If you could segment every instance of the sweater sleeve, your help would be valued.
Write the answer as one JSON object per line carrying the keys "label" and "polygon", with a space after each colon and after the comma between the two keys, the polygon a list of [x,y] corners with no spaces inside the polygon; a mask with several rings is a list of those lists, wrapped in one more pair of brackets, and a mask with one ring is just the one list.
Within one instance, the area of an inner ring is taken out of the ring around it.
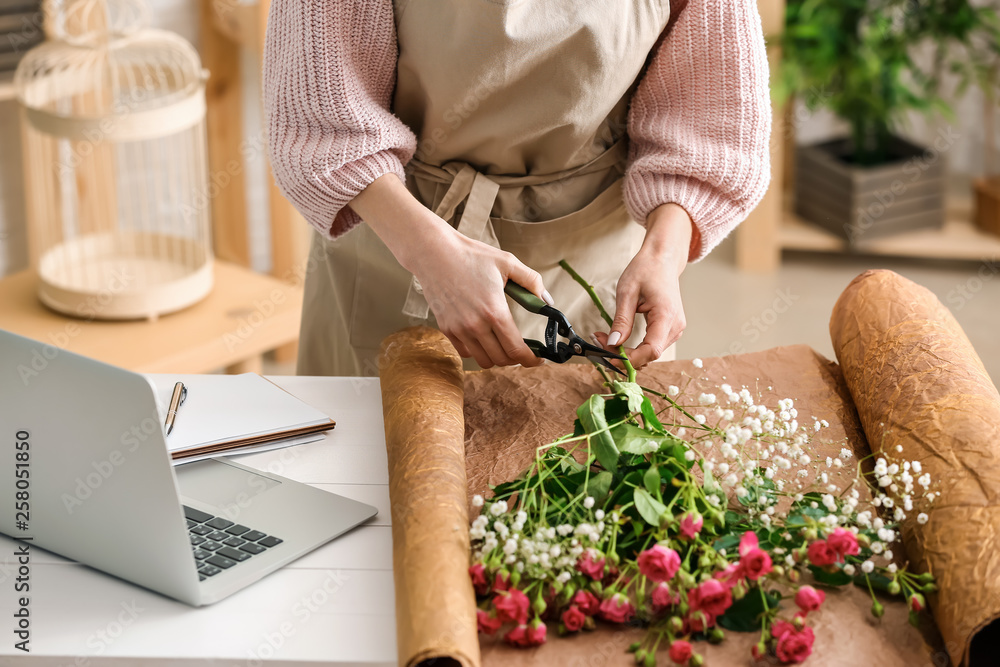
{"label": "sweater sleeve", "polygon": [[403,166],[413,155],[417,141],[408,127],[389,110],[396,74],[397,48],[392,0],[274,0],[270,8],[263,60],[263,91],[269,149],[275,181],[282,192],[313,226],[328,237],[337,238],[361,221],[347,204],[372,181],[389,172],[405,180]]}
{"label": "sweater sleeve", "polygon": [[770,179],[769,141],[771,126],[767,57],[756,3],[751,0],[688,0],[658,46],[632,100],[628,122],[630,149],[623,196],[631,216],[643,224],[651,211],[663,203],[676,203],[687,211],[694,223],[689,261],[700,260],[732,231],[762,199]]}

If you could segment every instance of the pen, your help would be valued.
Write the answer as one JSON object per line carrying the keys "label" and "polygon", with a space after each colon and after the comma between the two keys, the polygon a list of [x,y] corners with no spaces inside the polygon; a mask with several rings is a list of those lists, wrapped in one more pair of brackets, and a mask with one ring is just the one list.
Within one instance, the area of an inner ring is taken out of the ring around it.
{"label": "pen", "polygon": [[166,435],[170,434],[174,426],[175,419],[180,406],[183,404],[186,398],[187,390],[185,386],[182,382],[177,382],[174,387],[166,416],[165,424],[164,424]]}

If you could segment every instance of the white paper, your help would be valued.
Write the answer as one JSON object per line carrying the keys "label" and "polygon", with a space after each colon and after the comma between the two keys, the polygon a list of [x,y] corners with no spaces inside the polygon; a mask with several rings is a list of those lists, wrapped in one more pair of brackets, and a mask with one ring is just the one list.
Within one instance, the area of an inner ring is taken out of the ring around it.
{"label": "white paper", "polygon": [[[153,383],[161,414],[165,416],[175,382],[183,382],[187,390],[186,399],[177,412],[172,433],[166,437],[168,449],[173,452],[329,422],[327,415],[298,399],[259,375],[248,373],[240,375],[206,375],[146,374],[147,378]],[[260,451],[257,446],[236,449],[233,453]]]}

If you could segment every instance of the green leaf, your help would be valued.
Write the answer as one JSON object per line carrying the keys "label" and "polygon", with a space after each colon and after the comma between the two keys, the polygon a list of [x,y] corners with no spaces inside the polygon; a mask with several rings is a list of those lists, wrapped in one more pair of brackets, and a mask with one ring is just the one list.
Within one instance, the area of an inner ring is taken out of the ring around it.
{"label": "green leaf", "polygon": [[712,544],[713,548],[717,551],[721,549],[725,549],[729,552],[738,547],[741,538],[741,534],[731,533],[721,537]]}
{"label": "green leaf", "polygon": [[641,406],[641,412],[643,416],[646,428],[648,430],[659,433],[665,433],[665,430],[662,424],[656,415],[655,410],[647,397],[644,397]]}
{"label": "green leaf", "polygon": [[814,565],[810,565],[809,568],[817,582],[833,586],[842,586],[851,583],[853,580],[851,576],[839,569],[834,572],[829,572]]}
{"label": "green leaf", "polygon": [[605,471],[592,476],[588,479],[585,487],[581,485],[578,492],[583,492],[593,497],[598,505],[602,504],[609,494],[613,477],[611,473]]}
{"label": "green leaf", "polygon": [[643,484],[647,491],[655,496],[660,496],[661,477],[657,467],[653,466],[646,471],[643,477]]}
{"label": "green leaf", "polygon": [[644,488],[639,487],[635,489],[634,498],[635,507],[643,519],[649,524],[656,527],[660,526],[660,518],[666,511],[666,507],[661,502],[657,500]]}
{"label": "green leaf", "polygon": [[607,429],[608,425],[604,413],[604,399],[597,395],[593,395],[577,409],[577,414],[582,426],[589,435],[588,441],[593,452],[602,466],[612,473],[616,472],[619,453],[611,433]]}
{"label": "green leaf", "polygon": [[646,398],[641,388],[637,383],[631,382],[614,381],[612,386],[616,394],[620,395],[626,398],[629,411],[633,413],[641,412],[643,402]]}
{"label": "green leaf", "polygon": [[613,437],[617,444],[620,451],[633,454],[643,455],[657,451],[664,441],[662,436],[658,436],[638,427],[633,424],[626,423],[615,427],[611,432]]}
{"label": "green leaf", "polygon": [[[734,601],[732,605],[717,619],[718,624],[724,628],[739,632],[753,632],[761,629],[761,615],[766,611],[760,590],[756,588],[751,588],[742,599]],[[774,609],[780,602],[780,596],[772,593],[763,593],[767,600],[767,609]]]}

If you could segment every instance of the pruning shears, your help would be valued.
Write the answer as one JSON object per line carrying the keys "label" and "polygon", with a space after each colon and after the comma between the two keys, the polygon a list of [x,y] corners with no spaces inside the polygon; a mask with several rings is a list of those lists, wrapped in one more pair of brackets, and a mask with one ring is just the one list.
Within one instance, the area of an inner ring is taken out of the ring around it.
{"label": "pruning shears", "polygon": [[[535,356],[559,363],[564,363],[574,356],[583,356],[621,375],[626,375],[607,359],[625,360],[624,357],[586,342],[576,333],[565,315],[557,309],[547,304],[537,296],[514,281],[508,280],[503,291],[516,303],[530,312],[547,317],[548,321],[545,330],[545,342],[527,338],[523,339]],[[558,340],[558,337],[566,338],[566,342]]]}

